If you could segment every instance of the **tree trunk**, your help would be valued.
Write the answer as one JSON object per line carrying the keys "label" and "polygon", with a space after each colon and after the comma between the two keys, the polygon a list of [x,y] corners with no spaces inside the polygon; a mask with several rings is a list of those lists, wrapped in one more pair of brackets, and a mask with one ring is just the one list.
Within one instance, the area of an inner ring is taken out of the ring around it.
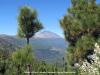
{"label": "tree trunk", "polygon": [[20,75],[21,71],[20,70],[20,65],[17,65],[17,75]]}
{"label": "tree trunk", "polygon": [[28,68],[29,74],[27,75],[32,75],[32,74],[31,71],[32,73],[31,66],[29,63]]}
{"label": "tree trunk", "polygon": [[29,38],[27,36],[27,46],[29,43]]}

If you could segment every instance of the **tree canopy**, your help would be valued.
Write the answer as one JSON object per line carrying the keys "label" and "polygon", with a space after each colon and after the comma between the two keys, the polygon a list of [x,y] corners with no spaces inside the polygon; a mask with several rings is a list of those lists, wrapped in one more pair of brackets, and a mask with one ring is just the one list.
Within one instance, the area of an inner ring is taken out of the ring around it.
{"label": "tree canopy", "polygon": [[22,8],[21,6],[20,12],[18,18],[18,36],[23,37],[27,39],[27,43],[29,43],[29,38],[30,38],[37,32],[43,28],[43,27],[38,18],[37,19],[37,14],[36,10],[32,9],[32,8],[27,6],[23,6]]}
{"label": "tree canopy", "polygon": [[[72,57],[69,59],[73,59],[71,60],[72,62],[74,58],[75,59],[77,59],[73,62],[79,61],[80,59],[84,59],[86,54],[87,54],[87,51],[88,53],[90,49],[90,52],[93,51],[93,47],[94,43],[100,36],[100,5],[96,4],[96,0],[71,0],[72,4],[72,6],[68,9],[68,13],[63,17],[64,18],[60,20],[60,22],[62,29],[63,29],[66,40],[69,42],[69,47],[72,47],[67,49],[69,50],[69,53],[71,53]],[[71,48],[72,51],[70,51]]]}

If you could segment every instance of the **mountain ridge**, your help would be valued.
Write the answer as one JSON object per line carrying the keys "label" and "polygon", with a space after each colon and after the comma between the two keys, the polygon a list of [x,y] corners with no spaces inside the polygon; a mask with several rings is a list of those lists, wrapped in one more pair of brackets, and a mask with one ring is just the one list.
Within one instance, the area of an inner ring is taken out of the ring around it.
{"label": "mountain ridge", "polygon": [[[64,38],[57,34],[53,32],[49,31],[42,31],[35,33],[35,35],[31,38],[63,38],[64,40]],[[4,34],[0,34],[0,38],[2,35],[2,37],[9,36],[10,38],[10,36],[19,38],[16,36],[18,35],[12,35]],[[46,36],[47,35],[49,36]],[[52,36],[51,37],[51,35],[52,35]]]}
{"label": "mountain ridge", "polygon": [[[66,48],[67,44],[64,39],[60,37],[61,36],[54,34],[56,33],[48,32],[38,32],[40,33],[36,35],[40,36],[38,38],[35,34],[36,37],[34,39],[34,37],[30,39],[30,44],[32,45],[33,49],[33,50],[35,53],[36,58],[41,59],[47,62],[52,62],[52,61],[56,62],[58,59],[62,59],[62,58],[64,55]],[[1,42],[3,43],[0,42],[0,43],[2,46],[4,41],[5,43],[4,42],[5,46],[7,45],[5,44],[10,44],[14,46],[11,46],[17,48],[15,47],[19,46],[17,47],[22,47],[26,44],[26,40],[25,39],[21,39],[16,36],[12,36],[6,35],[2,34],[4,35],[0,35],[0,39],[6,40]],[[48,37],[45,36],[48,35]],[[6,46],[8,47],[10,47],[10,46]],[[4,47],[3,45],[2,47]]]}
{"label": "mountain ridge", "polygon": [[[55,33],[50,31],[44,31],[40,32],[37,32],[34,36],[33,38],[62,38],[62,37]],[[51,37],[51,35],[52,35],[52,36]]]}

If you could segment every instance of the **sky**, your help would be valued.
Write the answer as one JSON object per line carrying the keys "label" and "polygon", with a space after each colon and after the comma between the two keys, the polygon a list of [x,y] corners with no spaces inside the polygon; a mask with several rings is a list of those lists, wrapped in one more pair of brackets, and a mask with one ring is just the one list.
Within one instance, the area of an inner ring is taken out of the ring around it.
{"label": "sky", "polygon": [[50,31],[56,33],[61,36],[63,36],[63,33],[59,23],[59,21],[65,14],[67,10],[67,9],[70,5],[70,0],[0,0],[0,34],[16,35],[17,34],[18,24],[18,20],[17,20],[20,8],[21,7],[25,5],[27,5],[37,10],[39,20],[40,20],[44,27],[45,28],[41,31]]}
{"label": "sky", "polygon": [[[38,18],[41,22],[43,24],[44,28],[42,31],[50,31],[56,33],[61,36],[63,37],[63,32],[60,26],[59,21],[66,13],[68,8],[71,6],[70,0],[0,0],[0,34],[15,35],[17,34],[18,24],[17,18],[18,18],[20,7],[25,6],[23,5],[27,5],[33,8],[34,9],[36,9],[38,14]],[[100,3],[100,0],[97,0],[97,3]]]}

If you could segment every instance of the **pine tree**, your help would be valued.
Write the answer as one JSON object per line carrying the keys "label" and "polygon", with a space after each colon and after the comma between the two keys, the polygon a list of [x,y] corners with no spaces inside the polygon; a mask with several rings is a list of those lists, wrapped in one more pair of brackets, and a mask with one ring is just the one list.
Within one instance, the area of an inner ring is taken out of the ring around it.
{"label": "pine tree", "polygon": [[23,6],[20,10],[20,12],[18,18],[18,35],[19,37],[23,37],[27,39],[27,44],[29,44],[29,39],[37,32],[43,28],[42,24],[40,22],[37,17],[37,12],[33,9],[27,6]]}
{"label": "pine tree", "polygon": [[[26,46],[21,49],[20,49],[13,53],[11,58],[14,65],[16,66],[17,70],[17,74],[20,75],[21,75],[21,72],[23,74],[27,67],[26,68],[27,64],[28,66],[32,66],[29,64],[33,64],[34,58],[32,50],[32,47],[30,45],[26,45]],[[31,67],[28,67],[29,68]],[[30,72],[30,71],[29,70],[29,72]]]}
{"label": "pine tree", "polygon": [[85,57],[89,51],[92,52],[93,52],[94,43],[100,36],[100,16],[99,18],[100,14],[100,5],[96,4],[96,0],[71,0],[72,4],[72,6],[68,9],[68,13],[64,16],[62,20],[60,20],[60,22],[62,29],[63,29],[66,40],[69,42],[68,53],[69,51],[68,58],[69,56],[69,61],[71,61],[71,64],[75,62],[82,62],[79,60],[83,60],[87,57]]}

